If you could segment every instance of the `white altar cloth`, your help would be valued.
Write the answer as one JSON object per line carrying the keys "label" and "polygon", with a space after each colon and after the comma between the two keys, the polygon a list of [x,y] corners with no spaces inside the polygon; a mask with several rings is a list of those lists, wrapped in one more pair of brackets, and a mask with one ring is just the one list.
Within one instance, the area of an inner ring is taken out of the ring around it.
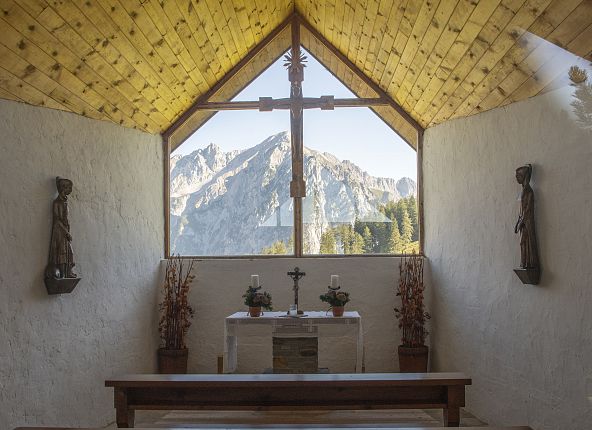
{"label": "white altar cloth", "polygon": [[330,313],[323,311],[305,311],[302,317],[288,317],[285,312],[265,312],[259,317],[249,317],[247,311],[235,313],[225,318],[224,333],[225,338],[224,347],[224,373],[231,373],[236,371],[238,358],[237,351],[238,337],[256,336],[281,337],[329,337],[342,336],[349,332],[355,336],[357,341],[355,371],[358,373],[362,372],[363,364],[363,334],[361,317],[357,311],[346,311],[342,317],[335,317]]}

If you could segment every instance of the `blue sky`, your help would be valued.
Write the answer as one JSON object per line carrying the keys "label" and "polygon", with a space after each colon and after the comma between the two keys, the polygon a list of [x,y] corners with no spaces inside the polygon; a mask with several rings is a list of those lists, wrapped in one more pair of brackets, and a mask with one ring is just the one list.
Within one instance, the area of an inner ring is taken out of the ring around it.
{"label": "blue sky", "polygon": [[[411,148],[368,108],[337,108],[332,111],[323,111],[316,109],[306,110],[304,116],[304,145],[309,148],[331,153],[342,160],[348,159],[373,176],[397,178],[406,176],[416,179],[416,152]],[[248,111],[231,111],[219,112],[177,149],[174,154],[186,154],[214,142],[225,151],[248,148],[256,145],[269,136],[289,129],[289,111],[281,110],[270,112]],[[282,57],[238,95],[234,100],[257,100],[261,97],[271,97],[278,98],[289,97],[289,82]],[[329,72],[306,52],[308,59],[303,86],[303,92],[305,97],[317,97],[323,95],[332,95],[338,98],[356,97]]]}

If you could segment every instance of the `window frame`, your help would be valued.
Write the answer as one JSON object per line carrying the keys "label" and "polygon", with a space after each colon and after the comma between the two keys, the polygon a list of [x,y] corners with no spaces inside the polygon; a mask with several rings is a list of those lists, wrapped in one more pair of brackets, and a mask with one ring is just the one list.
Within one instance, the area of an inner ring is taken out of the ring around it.
{"label": "window frame", "polygon": [[[423,144],[424,128],[416,121],[381,88],[356,67],[353,63],[331,44],[298,13],[294,13],[275,29],[227,73],[223,78],[204,94],[163,133],[163,153],[164,229],[164,250],[165,258],[171,258],[170,247],[170,160],[173,136],[176,130],[195,114],[199,111],[199,105],[208,102],[213,95],[222,88],[252,60],[273,44],[274,40],[285,30],[289,27],[291,35],[291,42],[288,48],[295,52],[299,52],[301,46],[314,56],[314,53],[300,41],[300,28],[304,29],[320,42],[328,51],[340,61],[356,76],[381,98],[388,101],[388,106],[394,110],[405,123],[415,129],[417,140],[416,148],[391,124],[384,119],[379,113],[374,110],[375,114],[416,151],[417,175],[416,179],[417,189],[418,233],[419,255],[424,255],[424,247],[423,162]],[[245,255],[211,256],[185,255],[180,257],[185,258],[204,260],[227,259],[252,259],[295,258],[306,258],[397,257],[403,254],[307,254],[297,255],[295,250],[294,254],[286,255],[253,254]],[[275,58],[255,76],[248,80],[239,91],[245,88],[271,65],[280,58],[281,54]],[[178,143],[176,147],[180,146],[190,135],[194,133],[214,115],[215,110],[212,115],[199,125],[187,136]],[[332,70],[328,69],[336,78],[349,88]],[[302,244],[302,237],[294,239]],[[324,66],[324,62],[315,56],[317,60]],[[294,159],[294,148],[292,147],[292,159]],[[302,216],[300,212],[300,224]]]}
{"label": "window frame", "polygon": [[[400,257],[405,254],[375,253],[377,254],[309,254],[298,256],[294,254],[276,255],[278,254],[258,254],[218,256],[182,255],[181,258],[204,260],[231,259],[261,259],[294,258],[343,258],[362,257],[366,258],[377,257]],[[171,139],[170,138],[163,138],[163,159],[164,181],[163,185],[164,193],[164,226],[165,230],[164,239],[164,255],[165,259],[171,258],[170,247],[170,171]],[[418,229],[419,255],[424,256],[424,218],[423,213],[424,209],[423,202],[423,170],[422,166],[423,142],[423,132],[419,132],[416,154],[417,168],[417,194],[416,198],[418,207]]]}

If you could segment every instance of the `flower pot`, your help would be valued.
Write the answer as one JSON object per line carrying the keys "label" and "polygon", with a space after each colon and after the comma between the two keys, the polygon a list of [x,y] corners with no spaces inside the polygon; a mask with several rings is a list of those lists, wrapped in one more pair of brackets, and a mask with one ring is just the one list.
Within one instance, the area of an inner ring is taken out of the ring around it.
{"label": "flower pot", "polygon": [[339,317],[343,316],[344,310],[344,306],[333,306],[332,308],[332,312],[334,317]]}
{"label": "flower pot", "polygon": [[249,315],[252,317],[259,317],[261,314],[261,308],[260,306],[256,307],[251,307],[250,305],[249,310]]}
{"label": "flower pot", "polygon": [[398,347],[399,365],[400,372],[405,373],[423,373],[427,372],[428,364],[428,354],[429,350],[427,346],[411,347],[405,347],[401,345]]}
{"label": "flower pot", "polygon": [[172,349],[158,348],[158,370],[160,374],[187,374],[188,349]]}

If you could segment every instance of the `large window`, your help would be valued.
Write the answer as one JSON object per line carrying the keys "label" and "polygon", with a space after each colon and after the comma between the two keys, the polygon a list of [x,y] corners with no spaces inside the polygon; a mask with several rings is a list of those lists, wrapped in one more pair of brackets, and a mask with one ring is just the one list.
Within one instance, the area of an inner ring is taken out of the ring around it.
{"label": "large window", "polygon": [[[304,254],[399,254],[419,251],[416,170],[416,152],[398,138],[395,133],[369,109],[352,108],[327,112],[317,111],[307,111],[304,118],[305,128],[304,139],[306,143],[304,155],[304,168],[307,191],[303,206],[304,238]],[[314,133],[316,129],[329,130],[323,133]]]}
{"label": "large window", "polygon": [[[219,112],[172,153],[170,163],[170,253],[192,256],[294,255],[296,241],[300,241],[303,255],[334,254],[398,254],[418,251],[418,225],[416,152],[367,107],[351,107],[331,111],[305,110],[303,121],[303,176],[307,196],[301,199],[301,234],[295,226],[295,200],[290,193],[293,157],[289,111],[233,111]],[[313,58],[309,56],[303,86],[304,98],[332,94],[336,98],[356,98],[349,90]],[[257,100],[261,97],[288,98],[289,89],[282,61],[278,61],[233,100]]]}

